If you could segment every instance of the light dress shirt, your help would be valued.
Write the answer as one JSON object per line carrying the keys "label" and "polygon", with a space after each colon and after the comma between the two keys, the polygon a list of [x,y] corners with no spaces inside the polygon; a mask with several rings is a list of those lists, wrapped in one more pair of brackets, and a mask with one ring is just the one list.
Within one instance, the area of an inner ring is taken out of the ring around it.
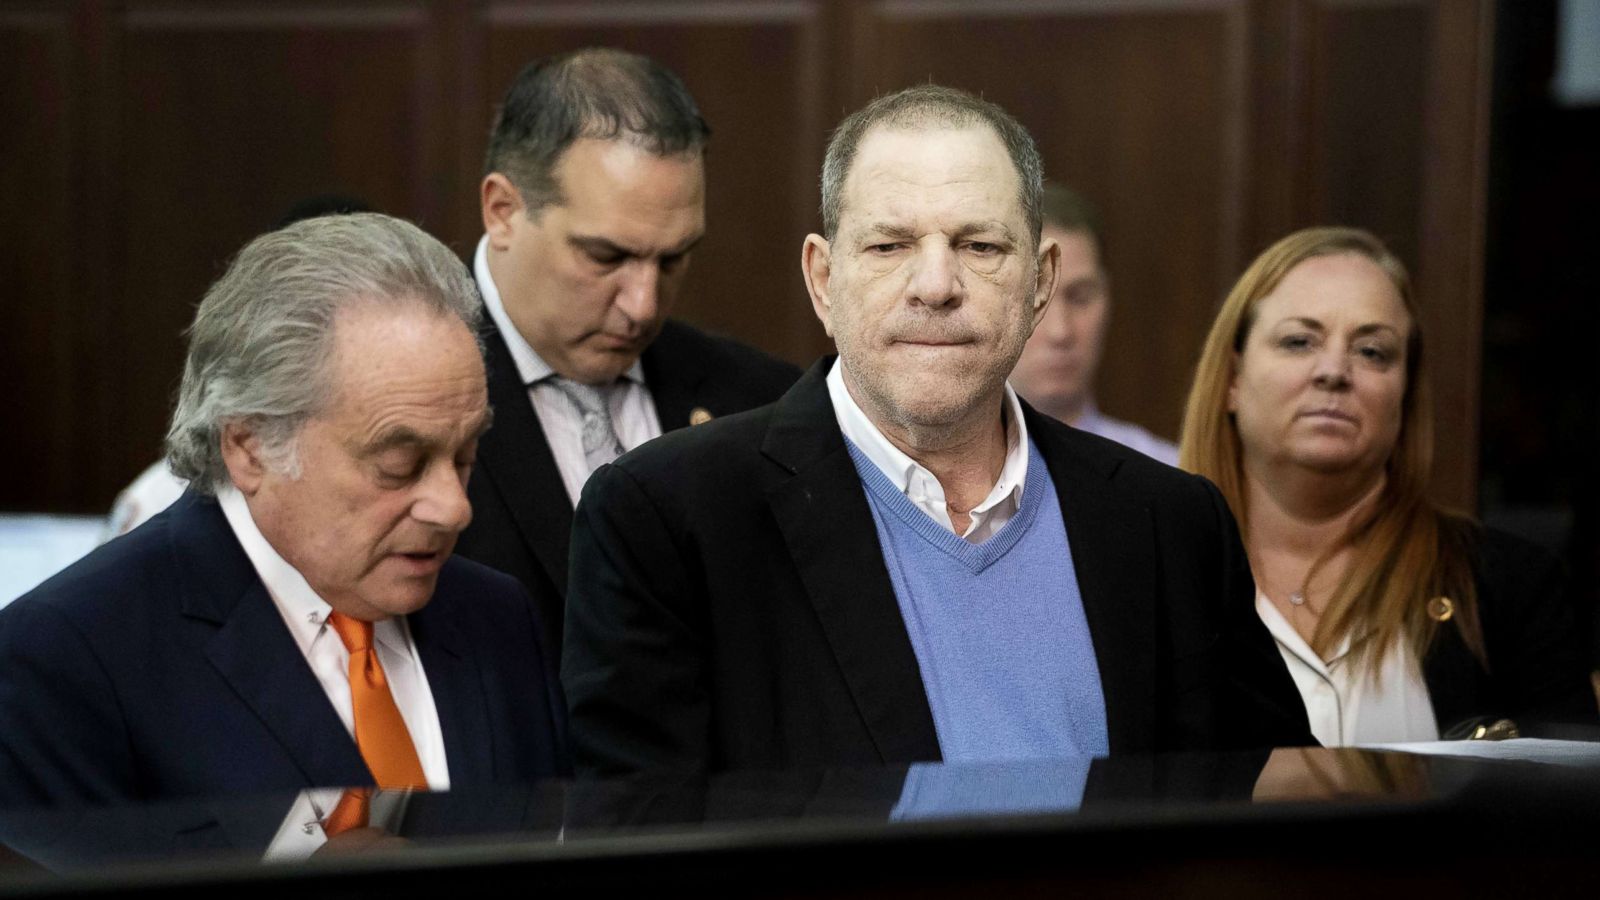
{"label": "light dress shirt", "polygon": [[981,544],[1011,520],[1018,510],[1028,466],[1027,433],[1017,396],[1009,384],[1005,385],[1002,411],[1006,429],[1007,455],[998,479],[985,499],[970,511],[970,523],[964,534],[956,531],[948,511],[945,490],[933,473],[900,450],[879,431],[852,397],[843,380],[841,361],[836,360],[826,379],[831,401],[842,432],[905,496],[940,525],[974,544]]}
{"label": "light dress shirt", "polygon": [[[534,350],[510,319],[487,264],[487,235],[479,241],[474,260],[474,273],[488,313],[504,338],[522,382],[528,386],[528,394],[571,501],[575,507],[590,472],[582,444],[582,414],[567,395],[548,380],[556,373]],[[611,393],[609,403],[613,425],[625,451],[663,434],[652,398],[644,380],[642,363],[636,360]]]}
{"label": "light dress shirt", "polygon": [[[349,653],[339,635],[326,624],[331,608],[310,586],[304,577],[284,560],[259,531],[241,492],[229,486],[218,491],[218,503],[327,698],[354,740],[353,709],[348,677]],[[412,739],[430,789],[448,790],[450,782],[441,727],[428,680],[404,617],[393,617],[374,623],[374,637],[377,653],[394,699]]]}
{"label": "light dress shirt", "polygon": [[1091,401],[1073,426],[1080,429],[1117,442],[1136,450],[1161,462],[1174,467],[1178,465],[1178,447],[1171,442],[1161,439],[1139,425],[1110,417],[1101,412]]}
{"label": "light dress shirt", "polygon": [[1346,635],[1331,661],[1323,661],[1266,596],[1258,592],[1256,610],[1273,637],[1306,706],[1312,733],[1326,747],[1398,742],[1438,741],[1439,733],[1427,688],[1414,654],[1405,642],[1387,652],[1375,675],[1367,660],[1354,661],[1350,655],[1351,639]]}
{"label": "light dress shirt", "polygon": [[[300,791],[263,856],[264,862],[295,862],[307,859],[328,841],[322,824],[333,811],[345,791],[339,788],[319,788]],[[375,790],[371,796],[366,826],[380,828],[391,833],[396,833],[403,818],[409,795],[407,791],[391,791]]]}

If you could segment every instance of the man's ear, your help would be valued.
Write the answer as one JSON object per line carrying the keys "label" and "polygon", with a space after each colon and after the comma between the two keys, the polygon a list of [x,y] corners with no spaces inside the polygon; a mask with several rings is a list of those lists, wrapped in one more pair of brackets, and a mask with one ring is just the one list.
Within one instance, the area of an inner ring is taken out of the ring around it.
{"label": "man's ear", "polygon": [[503,173],[493,172],[483,178],[480,188],[480,201],[483,226],[491,247],[503,251],[509,249],[517,219],[524,216],[525,206],[521,193]]}
{"label": "man's ear", "polygon": [[1053,295],[1059,271],[1060,247],[1058,242],[1052,238],[1044,237],[1041,241],[1039,252],[1036,282],[1032,299],[1033,323],[1035,327],[1043,316]]}
{"label": "man's ear", "polygon": [[831,325],[831,295],[830,291],[831,269],[831,244],[820,235],[813,233],[806,236],[802,251],[802,271],[806,286],[812,302],[814,311],[829,337],[833,336]]}
{"label": "man's ear", "polygon": [[239,422],[229,422],[222,427],[221,446],[223,460],[233,484],[246,496],[253,496],[260,487],[268,470],[258,434],[246,424]]}

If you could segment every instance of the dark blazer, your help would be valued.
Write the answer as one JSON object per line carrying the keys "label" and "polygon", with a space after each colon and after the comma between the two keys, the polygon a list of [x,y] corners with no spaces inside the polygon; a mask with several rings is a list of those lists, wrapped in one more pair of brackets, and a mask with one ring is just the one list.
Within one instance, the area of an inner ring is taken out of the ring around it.
{"label": "dark blazer", "polygon": [[[536,600],[547,631],[547,645],[559,656],[567,581],[567,564],[573,509],[558,467],[505,341],[490,317],[485,316],[482,336],[486,351],[489,399],[494,411],[494,424],[479,442],[477,462],[467,490],[475,518],[458,542],[457,553],[515,576]],[[643,371],[664,433],[689,425],[692,411],[701,408],[715,417],[746,410],[776,400],[798,378],[800,369],[733,341],[710,335],[670,320],[642,357]]]}
{"label": "dark blazer", "polygon": [[[319,786],[371,785],[372,777],[216,502],[191,492],[149,523],[99,549],[0,612],[0,801],[8,804],[139,801],[182,796],[255,793]],[[526,781],[564,771],[564,711],[550,665],[538,642],[537,610],[511,578],[455,557],[444,564],[432,602],[407,619],[438,710],[452,787]]]}
{"label": "dark blazer", "polygon": [[[569,703],[575,766],[587,773],[876,764],[939,759],[939,747],[917,664],[881,553],[866,497],[828,399],[824,359],[776,404],[654,441],[596,472],[586,487],[575,521],[563,678]],[[1254,585],[1233,519],[1211,483],[1030,411],[1026,423],[1057,488],[1102,680],[1112,754],[1312,744],[1302,702],[1269,635],[1254,613]]]}
{"label": "dark blazer", "polygon": [[1515,720],[1524,735],[1579,736],[1560,730],[1569,725],[1600,726],[1600,716],[1584,656],[1585,634],[1575,626],[1572,606],[1559,560],[1537,546],[1507,533],[1473,527],[1466,539],[1471,549],[1488,669],[1470,652],[1454,622],[1441,625],[1423,660],[1423,672],[1441,735],[1463,723],[1481,719],[1485,724],[1503,718]]}

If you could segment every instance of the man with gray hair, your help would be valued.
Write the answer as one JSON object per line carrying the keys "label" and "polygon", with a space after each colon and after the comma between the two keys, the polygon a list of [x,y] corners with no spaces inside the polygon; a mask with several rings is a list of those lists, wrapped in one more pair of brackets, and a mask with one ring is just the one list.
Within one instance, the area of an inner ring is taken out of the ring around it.
{"label": "man with gray hair", "polygon": [[468,487],[477,519],[461,538],[460,553],[517,577],[536,599],[549,629],[548,646],[559,650],[573,505],[593,469],[661,433],[772,402],[798,378],[799,369],[752,349],[667,318],[705,229],[703,149],[710,131],[679,77],[645,56],[598,47],[536,61],[522,71],[506,94],[490,140],[480,197],[485,232],[474,257],[474,272],[488,312],[483,334],[496,424],[481,444],[479,468]]}
{"label": "man with gray hair", "polygon": [[574,764],[587,772],[832,766],[934,760],[982,762],[1312,743],[1303,706],[1271,639],[1255,617],[1250,570],[1227,505],[1210,483],[1033,412],[1005,381],[1050,299],[1058,268],[1059,248],[1041,237],[1041,165],[1030,135],[999,107],[959,91],[928,84],[880,98],[842,122],[827,149],[822,178],[823,234],[805,238],[801,264],[816,314],[838,346],[777,403],[654,442],[594,474],[584,492],[573,531],[573,581],[562,673],[571,712]]}
{"label": "man with gray hair", "polygon": [[526,780],[563,771],[563,710],[538,639],[537,611],[513,579],[451,555],[456,538],[473,515],[464,489],[490,415],[476,330],[481,312],[475,288],[449,250],[411,224],[373,213],[311,219],[257,238],[245,247],[198,307],[166,450],[174,472],[192,486],[168,511],[96,551],[0,612],[0,803],[110,802],[335,786],[434,788]]}

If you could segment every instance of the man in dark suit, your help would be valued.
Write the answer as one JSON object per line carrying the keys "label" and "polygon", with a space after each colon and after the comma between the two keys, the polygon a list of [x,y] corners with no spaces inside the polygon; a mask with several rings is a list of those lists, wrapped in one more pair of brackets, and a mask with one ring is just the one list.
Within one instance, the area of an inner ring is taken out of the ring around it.
{"label": "man in dark suit", "polygon": [[472,517],[464,486],[490,413],[476,333],[480,311],[474,286],[447,248],[407,223],[374,213],[308,220],[253,240],[206,295],[197,312],[167,449],[173,470],[192,487],[172,508],[56,576],[0,613],[0,800],[9,804],[105,802],[336,786],[431,788],[523,781],[564,771],[564,710],[539,639],[538,611],[512,578],[450,555],[456,536]]}
{"label": "man in dark suit", "polygon": [[1214,486],[1111,442],[1069,428],[1022,405],[1004,381],[1053,291],[1058,248],[1040,237],[1040,160],[1029,134],[1001,109],[967,94],[930,85],[881,98],[845,120],[830,142],[822,178],[825,233],[806,238],[802,263],[816,312],[839,347],[775,404],[656,441],[594,474],[577,509],[563,674],[578,770],[599,773],[1041,758],[1311,743],[1305,712],[1269,637],[1253,614],[1251,577],[1234,522]]}
{"label": "man in dark suit", "polygon": [[710,132],[678,77],[643,56],[594,48],[535,62],[522,71],[508,92],[493,130],[480,197],[485,233],[475,253],[474,271],[489,314],[483,328],[495,425],[481,443],[478,468],[469,486],[476,521],[462,536],[458,552],[516,576],[537,599],[549,630],[549,647],[559,649],[573,506],[590,471],[621,453],[665,432],[773,401],[795,381],[800,371],[750,348],[667,319],[704,228],[703,146]]}

